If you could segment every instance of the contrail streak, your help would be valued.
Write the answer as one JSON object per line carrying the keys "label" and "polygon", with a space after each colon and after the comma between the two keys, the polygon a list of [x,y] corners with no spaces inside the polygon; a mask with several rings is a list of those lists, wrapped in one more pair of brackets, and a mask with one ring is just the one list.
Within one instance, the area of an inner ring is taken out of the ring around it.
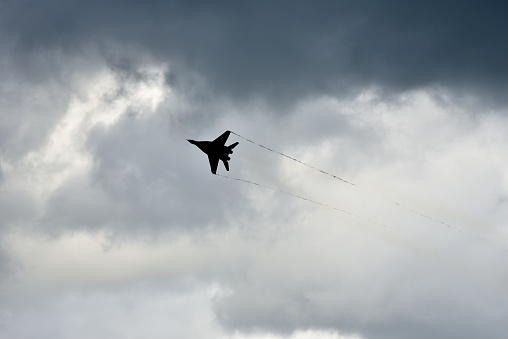
{"label": "contrail streak", "polygon": [[[257,146],[284,157],[310,168],[321,173],[329,176],[344,183],[354,187],[380,199],[399,207],[423,218],[425,218],[448,228],[453,229],[460,232],[464,232],[463,230],[457,227],[451,225],[439,219],[433,217],[429,215],[417,210],[407,206],[401,203],[388,198],[382,196],[376,193],[363,188],[352,182],[333,174],[313,166],[283,153],[268,147],[255,142],[232,131],[231,133]],[[476,237],[482,240],[486,240],[479,236],[477,234]],[[265,187],[275,190],[278,190],[269,187]],[[241,181],[246,181],[241,179],[237,179]],[[282,192],[288,194],[290,193],[284,192]],[[304,198],[296,196],[302,199]],[[260,186],[262,185],[256,184]]]}
{"label": "contrail streak", "polygon": [[232,180],[238,181],[265,188],[294,197],[299,199],[319,205],[325,207],[329,208],[354,217],[368,222],[374,224],[384,227],[388,227],[384,224],[375,222],[368,218],[366,218],[348,211],[328,204],[323,203],[307,198],[298,195],[279,189],[268,186],[251,181],[239,178],[226,176],[219,174],[215,174],[218,176]]}

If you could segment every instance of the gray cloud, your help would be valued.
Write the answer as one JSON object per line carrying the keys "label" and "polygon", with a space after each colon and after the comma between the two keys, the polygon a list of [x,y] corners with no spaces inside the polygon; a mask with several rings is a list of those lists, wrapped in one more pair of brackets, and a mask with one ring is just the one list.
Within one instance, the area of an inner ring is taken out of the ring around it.
{"label": "gray cloud", "polygon": [[3,11],[2,31],[15,39],[17,50],[23,54],[54,48],[75,52],[88,43],[107,44],[111,42],[136,45],[162,60],[170,60],[178,70],[176,79],[184,77],[189,70],[200,73],[214,90],[234,98],[258,96],[269,98],[273,102],[289,102],[301,96],[326,93],[340,95],[364,86],[377,85],[386,90],[403,91],[416,88],[439,85],[466,90],[473,89],[502,100],[506,84],[507,47],[501,42],[507,34],[504,19],[508,7],[499,3],[438,1],[419,3],[390,1],[321,2],[317,4],[303,1],[242,3],[226,1],[213,3],[168,1],[138,2],[101,1],[97,2],[61,1],[44,2],[20,1]]}
{"label": "gray cloud", "polygon": [[[83,318],[102,305],[114,314],[111,322],[144,332],[114,317],[124,314],[117,301],[131,294],[130,285],[144,279],[168,285],[190,277],[205,285],[218,284],[222,293],[186,307],[183,313],[193,314],[192,307],[219,322],[222,330],[246,334],[260,330],[283,336],[300,329],[330,329],[369,338],[412,337],[503,337],[507,311],[503,252],[506,230],[506,116],[470,113],[489,111],[505,113],[506,74],[505,5],[467,2],[281,2],[87,1],[4,1],[0,7],[0,106],[0,239],[0,273],[26,283],[14,297],[0,279],[0,312],[0,333],[32,334],[12,314],[34,319],[46,316],[37,326],[48,336],[62,328],[56,319],[83,302],[71,295],[86,286],[95,299],[79,312]],[[343,177],[461,227],[465,232],[451,231],[374,199],[370,193],[342,185],[231,135],[231,141],[241,141],[233,156],[231,174],[344,208],[376,220],[371,224],[268,190],[209,175],[206,157],[184,139],[212,139],[227,128]],[[150,326],[152,311],[157,320],[178,314],[174,307],[149,309],[143,326]],[[148,283],[147,292],[133,300],[142,310],[146,295],[154,306],[161,292]],[[31,300],[40,291],[60,299],[57,308]],[[107,318],[94,336],[111,337]],[[117,284],[126,286],[125,294],[101,291]],[[67,331],[84,328],[66,317]],[[153,331],[153,337],[167,336],[168,326]],[[65,285],[71,297],[54,291]],[[154,246],[139,246],[148,237]],[[377,220],[392,227],[380,230]]]}
{"label": "gray cloud", "polygon": [[[241,328],[250,331],[262,328],[281,333],[287,333],[299,328],[337,329],[345,333],[360,333],[366,338],[391,338],[396,337],[425,338],[431,335],[437,338],[458,338],[470,335],[484,335],[490,338],[503,338],[503,325],[499,320],[505,318],[506,307],[500,306],[506,302],[506,295],[496,287],[497,283],[478,286],[476,282],[471,282],[455,269],[451,268],[448,274],[441,272],[442,267],[420,263],[416,267],[406,266],[396,268],[401,262],[389,264],[383,260],[384,264],[371,257],[368,263],[364,262],[365,257],[356,257],[370,270],[369,278],[357,280],[354,276],[360,272],[353,269],[349,270],[341,267],[343,260],[337,259],[341,254],[338,250],[333,253],[321,253],[314,258],[314,264],[302,258],[314,255],[307,252],[301,256],[295,251],[290,254],[296,257],[294,263],[298,262],[317,275],[311,276],[300,276],[297,266],[277,265],[279,272],[270,272],[271,265],[265,263],[259,266],[254,265],[255,272],[245,273],[253,281],[245,281],[234,286],[234,294],[221,300],[216,306],[219,319],[226,328]],[[271,260],[276,260],[285,253],[273,252]],[[276,275],[280,277],[277,284],[269,283]],[[490,275],[488,270],[477,267],[483,274]],[[413,264],[420,259],[412,257],[409,261]],[[395,270],[403,275],[394,279]],[[414,278],[405,280],[410,273]],[[322,259],[329,256],[335,259]],[[486,304],[493,306],[485,308]]]}
{"label": "gray cloud", "polygon": [[[213,179],[208,172],[206,155],[196,154],[191,158],[188,153],[194,151],[186,141],[181,132],[174,131],[160,121],[160,115],[144,120],[128,116],[108,131],[99,129],[91,133],[89,142],[95,165],[91,174],[91,182],[71,181],[57,190],[48,202],[46,221],[64,229],[71,227],[98,229],[106,228],[118,232],[139,233],[166,232],[175,228],[187,232],[195,228],[218,227],[229,223],[225,215],[245,204],[238,187],[221,185],[220,181]],[[168,133],[176,133],[168,138]]]}

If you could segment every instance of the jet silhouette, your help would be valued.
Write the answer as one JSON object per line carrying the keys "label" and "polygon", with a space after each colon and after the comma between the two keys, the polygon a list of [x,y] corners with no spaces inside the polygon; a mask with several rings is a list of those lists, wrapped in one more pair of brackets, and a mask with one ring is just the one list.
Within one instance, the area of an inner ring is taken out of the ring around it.
{"label": "jet silhouette", "polygon": [[224,146],[231,132],[228,130],[216,139],[212,141],[198,141],[187,139],[190,143],[195,145],[208,155],[211,171],[215,175],[217,170],[219,160],[223,160],[222,161],[227,171],[229,171],[229,166],[228,162],[230,159],[229,155],[233,153],[233,148],[237,146],[238,142],[233,143],[229,146]]}

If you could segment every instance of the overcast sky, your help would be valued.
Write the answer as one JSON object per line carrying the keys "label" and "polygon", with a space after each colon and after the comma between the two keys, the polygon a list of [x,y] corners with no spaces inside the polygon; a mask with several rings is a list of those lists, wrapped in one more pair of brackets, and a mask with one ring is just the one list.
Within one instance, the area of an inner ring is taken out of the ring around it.
{"label": "overcast sky", "polygon": [[[508,318],[508,48],[507,5],[481,1],[188,1],[0,0],[0,338],[210,338],[255,339],[505,338]],[[231,135],[227,144],[238,141],[227,173],[220,163],[218,173],[268,186],[277,190],[211,175],[206,155],[184,139],[211,140],[228,130],[356,184],[348,184]],[[306,201],[276,190],[304,197]]]}

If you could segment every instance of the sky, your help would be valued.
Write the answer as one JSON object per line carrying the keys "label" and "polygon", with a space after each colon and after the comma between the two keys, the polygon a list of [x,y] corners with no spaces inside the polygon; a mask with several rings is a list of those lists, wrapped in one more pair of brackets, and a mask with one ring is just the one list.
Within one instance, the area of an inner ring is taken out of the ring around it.
{"label": "sky", "polygon": [[[505,338],[508,318],[508,86],[507,4],[480,1],[214,1],[20,0],[0,0],[0,338],[201,338],[264,339]],[[220,163],[218,173],[260,185],[211,175],[206,156],[185,139],[212,140],[227,130],[233,131],[227,143],[238,142],[227,173]],[[261,144],[312,166],[318,171],[256,145]]]}

